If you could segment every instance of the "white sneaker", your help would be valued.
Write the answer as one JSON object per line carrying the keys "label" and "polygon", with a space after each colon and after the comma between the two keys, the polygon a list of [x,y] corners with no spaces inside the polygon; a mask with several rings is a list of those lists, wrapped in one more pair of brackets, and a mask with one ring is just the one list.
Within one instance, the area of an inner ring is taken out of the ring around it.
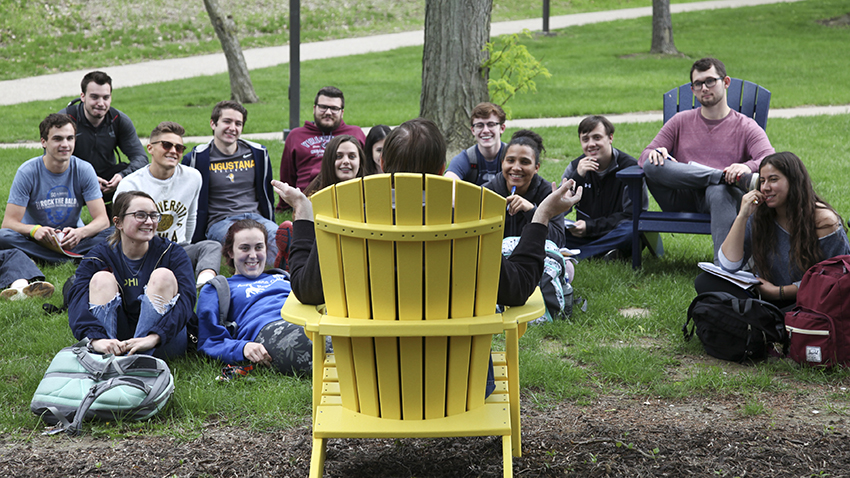
{"label": "white sneaker", "polygon": [[9,288],[0,292],[0,298],[6,300],[15,301],[22,300],[27,298],[22,289],[13,288]]}
{"label": "white sneaker", "polygon": [[55,290],[55,287],[51,283],[43,281],[36,281],[29,284],[22,289],[22,293],[29,297],[35,297],[46,298],[51,297]]}

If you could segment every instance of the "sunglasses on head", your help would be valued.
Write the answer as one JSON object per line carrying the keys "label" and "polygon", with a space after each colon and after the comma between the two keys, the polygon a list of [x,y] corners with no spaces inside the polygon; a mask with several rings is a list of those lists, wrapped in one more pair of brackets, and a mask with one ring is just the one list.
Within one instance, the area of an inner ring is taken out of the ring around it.
{"label": "sunglasses on head", "polygon": [[184,144],[178,144],[167,141],[156,141],[149,144],[155,144],[159,143],[166,152],[174,148],[178,154],[182,154],[185,151],[186,147]]}

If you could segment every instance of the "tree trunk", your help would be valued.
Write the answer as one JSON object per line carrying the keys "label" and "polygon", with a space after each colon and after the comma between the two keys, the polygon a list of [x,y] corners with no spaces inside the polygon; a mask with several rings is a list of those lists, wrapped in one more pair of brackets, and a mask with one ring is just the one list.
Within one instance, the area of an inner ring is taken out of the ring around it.
{"label": "tree trunk", "polygon": [[677,54],[679,53],[674,44],[670,8],[670,0],[653,0],[652,31],[652,37],[650,53],[663,54]]}
{"label": "tree trunk", "polygon": [[469,124],[471,111],[478,103],[489,100],[486,76],[482,76],[481,62],[486,58],[486,53],[482,51],[489,38],[492,0],[427,0],[426,4],[422,72],[422,89],[420,105],[420,116],[434,120],[445,136],[450,157],[471,144],[472,140]]}
{"label": "tree trunk", "polygon": [[219,39],[227,61],[231,88],[231,98],[241,103],[254,103],[259,100],[253,88],[249,73],[236,32],[236,26],[232,16],[225,13],[220,7],[217,0],[204,0],[204,4],[216,33]]}

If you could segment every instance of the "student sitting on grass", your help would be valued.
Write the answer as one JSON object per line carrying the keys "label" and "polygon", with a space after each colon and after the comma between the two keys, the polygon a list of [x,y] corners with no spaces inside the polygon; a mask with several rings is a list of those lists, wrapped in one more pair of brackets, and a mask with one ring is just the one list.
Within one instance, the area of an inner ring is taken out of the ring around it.
{"label": "student sitting on grass", "polygon": [[[307,187],[305,193],[308,197],[320,190],[328,186],[357,177],[362,177],[378,172],[378,168],[370,161],[365,161],[364,152],[356,138],[350,135],[340,135],[330,140],[323,155],[320,172]],[[274,263],[275,267],[288,270],[288,248],[291,236],[292,221],[284,221],[278,228],[275,239],[278,251]]]}
{"label": "student sitting on grass", "polygon": [[[761,283],[754,288],[761,299],[771,302],[787,311],[793,308],[801,279],[807,270],[820,261],[840,255],[850,254],[850,248],[842,219],[832,207],[814,192],[810,177],[802,161],[794,153],[782,152],[766,156],[759,166],[759,188],[744,194],[739,212],[720,249],[719,257],[721,268],[733,272],[743,269],[752,257],[754,264],[753,272],[757,274]],[[698,293],[710,291],[726,291],[740,298],[748,298],[754,295],[723,279],[703,272],[696,278],[695,287]]]}
{"label": "student sitting on grass", "polygon": [[311,343],[301,327],[281,319],[280,311],[291,290],[289,280],[285,274],[265,273],[267,232],[263,225],[251,219],[242,219],[234,223],[227,232],[222,252],[225,256],[228,266],[235,268],[236,274],[226,280],[229,290],[226,316],[223,316],[218,287],[213,284],[222,281],[221,275],[202,288],[198,306],[199,328],[198,350],[205,354],[229,364],[233,364],[247,360],[255,364],[274,366],[280,373],[309,372],[312,367]]}
{"label": "student sitting on grass", "polygon": [[[531,223],[536,215],[537,208],[552,191],[550,183],[537,174],[540,166],[540,154],[544,151],[543,140],[539,135],[529,130],[520,130],[513,134],[501,164],[501,173],[486,183],[484,187],[494,191],[506,198],[508,208],[504,231],[504,237],[520,236],[525,225]],[[564,212],[548,218],[548,238],[558,247],[564,247],[565,235]]]}
{"label": "student sitting on grass", "polygon": [[[97,177],[92,165],[72,155],[75,147],[76,129],[70,116],[62,114],[50,114],[40,123],[39,130],[44,154],[24,162],[18,169],[11,187],[0,231],[0,250],[19,249],[32,258],[47,263],[56,263],[71,260],[62,250],[71,252],[75,256],[86,253],[109,236],[109,222]],[[89,224],[84,224],[80,217],[81,210],[85,204],[92,218]]]}
{"label": "student sitting on grass", "polygon": [[46,298],[52,295],[55,289],[53,285],[48,282],[44,282],[44,275],[27,255],[16,249],[0,250],[0,289],[5,289],[0,292],[0,298],[13,301],[25,299],[29,297],[39,297]]}
{"label": "student sitting on grass", "polygon": [[115,231],[108,241],[92,249],[82,261],[76,272],[70,294],[69,309],[69,323],[74,337],[79,340],[88,336],[92,348],[97,352],[118,355],[144,353],[163,358],[183,355],[187,346],[187,325],[194,320],[194,308],[196,297],[195,281],[191,263],[185,251],[175,243],[156,235],[156,229],[161,216],[152,198],[142,191],[127,191],[116,196],[113,205]]}

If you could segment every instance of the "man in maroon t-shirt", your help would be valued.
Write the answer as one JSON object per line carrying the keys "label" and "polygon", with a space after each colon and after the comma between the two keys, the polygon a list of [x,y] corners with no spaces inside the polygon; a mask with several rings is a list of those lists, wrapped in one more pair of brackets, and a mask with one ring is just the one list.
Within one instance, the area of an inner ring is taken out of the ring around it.
{"label": "man in maroon t-shirt", "polygon": [[691,88],[701,107],[678,113],[667,122],[641,155],[638,164],[644,169],[648,188],[663,211],[677,212],[681,211],[707,213],[711,214],[711,230],[715,258],[733,223],[743,194],[758,186],[758,168],[763,158],[775,152],[765,133],[754,120],[730,108],[727,102],[727,90],[731,81],[722,62],[714,58],[702,58],[691,66]]}
{"label": "man in maroon t-shirt", "polygon": [[[314,104],[314,122],[306,121],[304,126],[293,129],[286,139],[280,167],[280,180],[304,190],[313,179],[318,175],[321,168],[321,162],[327,143],[334,137],[340,135],[351,135],[358,139],[362,147],[365,142],[365,136],[360,126],[346,125],[343,120],[344,108],[344,96],[341,90],[332,86],[327,86],[318,91]],[[276,209],[281,210],[290,208],[285,202],[280,201]]]}

